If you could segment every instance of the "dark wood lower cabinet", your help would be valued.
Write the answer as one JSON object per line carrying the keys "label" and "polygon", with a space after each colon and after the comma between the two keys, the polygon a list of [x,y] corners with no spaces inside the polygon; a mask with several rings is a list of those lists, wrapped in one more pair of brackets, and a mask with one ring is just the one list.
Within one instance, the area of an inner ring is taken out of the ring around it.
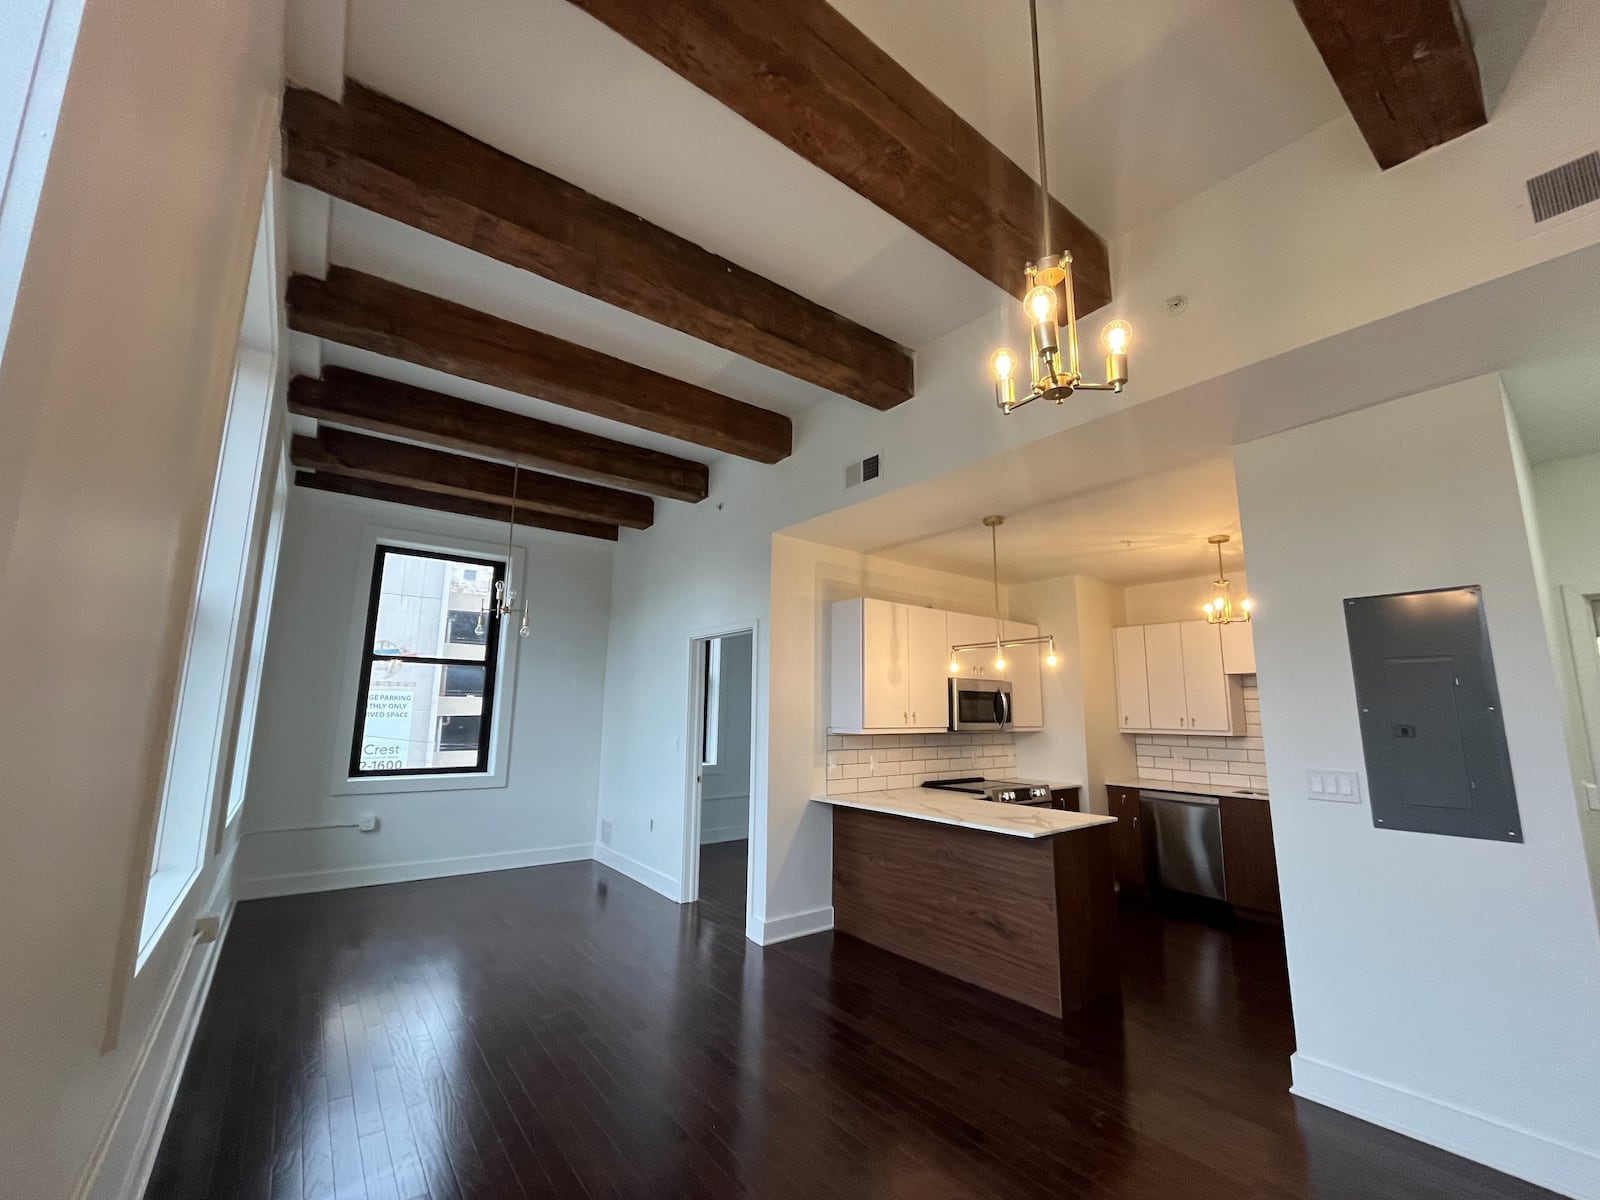
{"label": "dark wood lower cabinet", "polygon": [[1220,800],[1226,895],[1228,902],[1237,908],[1281,916],[1278,878],[1274,850],[1270,803],[1266,800],[1245,797],[1223,796]]}
{"label": "dark wood lower cabinet", "polygon": [[1142,892],[1148,890],[1147,870],[1140,805],[1139,789],[1108,785],[1108,812],[1118,820],[1112,828],[1114,876],[1121,887]]}

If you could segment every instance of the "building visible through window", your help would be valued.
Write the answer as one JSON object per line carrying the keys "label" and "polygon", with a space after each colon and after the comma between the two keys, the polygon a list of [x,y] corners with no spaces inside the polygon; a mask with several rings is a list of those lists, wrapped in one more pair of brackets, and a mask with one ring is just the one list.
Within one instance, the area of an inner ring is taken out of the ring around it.
{"label": "building visible through window", "polygon": [[502,576],[502,564],[430,552],[379,545],[375,560],[350,765],[350,776],[488,772],[499,621],[491,610],[494,582]]}

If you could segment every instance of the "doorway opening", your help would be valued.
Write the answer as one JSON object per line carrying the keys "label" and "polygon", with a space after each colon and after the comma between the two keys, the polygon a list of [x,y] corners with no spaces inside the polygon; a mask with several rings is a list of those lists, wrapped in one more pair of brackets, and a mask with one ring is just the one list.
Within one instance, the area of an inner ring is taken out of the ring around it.
{"label": "doorway opening", "polygon": [[691,647],[689,769],[682,901],[699,901],[707,913],[743,928],[747,911],[750,881],[750,836],[752,825],[755,640],[751,627],[692,639]]}

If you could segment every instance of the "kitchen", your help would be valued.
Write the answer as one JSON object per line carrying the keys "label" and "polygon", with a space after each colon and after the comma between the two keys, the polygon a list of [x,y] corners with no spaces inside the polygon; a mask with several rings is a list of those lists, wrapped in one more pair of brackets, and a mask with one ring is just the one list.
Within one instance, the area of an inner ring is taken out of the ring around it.
{"label": "kitchen", "polygon": [[[1235,515],[1218,503],[1190,505],[1189,530],[1173,533],[1171,514],[1146,511],[1178,492],[1232,500],[1226,464],[1203,464],[1142,490],[1110,489],[1064,510],[1047,505],[902,542],[862,571],[862,593],[823,603],[825,792],[812,799],[832,809],[834,928],[1060,1016],[1115,992],[1115,930],[1117,903],[1150,903],[1173,920],[1277,920],[1280,912],[1248,588]],[[875,597],[869,580],[888,575],[887,560],[945,571],[959,564],[972,580],[986,567],[987,601],[949,602],[947,586],[930,574],[930,594],[920,598],[904,578]],[[1042,993],[1016,981],[1024,961],[1054,980]],[[1114,520],[1124,534],[1108,553],[1102,527]],[[938,870],[915,870],[911,856],[921,855]],[[1164,530],[1159,537],[1139,534],[1140,521]]]}

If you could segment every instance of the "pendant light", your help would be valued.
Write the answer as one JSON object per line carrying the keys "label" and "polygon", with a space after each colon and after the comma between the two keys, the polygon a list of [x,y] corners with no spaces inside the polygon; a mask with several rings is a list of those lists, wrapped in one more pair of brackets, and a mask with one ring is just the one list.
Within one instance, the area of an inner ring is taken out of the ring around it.
{"label": "pendant light", "polygon": [[1236,610],[1231,597],[1231,584],[1224,574],[1222,560],[1223,546],[1231,540],[1228,534],[1217,534],[1208,538],[1208,542],[1217,548],[1218,576],[1214,583],[1216,592],[1212,600],[1206,603],[1203,608],[1207,622],[1213,624],[1226,624],[1248,622],[1252,619],[1252,601],[1245,596]]}
{"label": "pendant light", "polygon": [[1115,320],[1104,328],[1101,339],[1106,353],[1106,379],[1104,383],[1087,382],[1081,374],[1071,252],[1053,250],[1036,0],[1029,0],[1029,6],[1041,215],[1041,251],[1039,260],[1025,265],[1027,288],[1022,302],[1030,330],[1029,391],[1019,398],[1016,375],[1022,365],[1009,347],[998,350],[989,358],[998,407],[1006,414],[1038,398],[1048,398],[1061,405],[1075,390],[1121,391],[1128,379],[1127,350],[1133,333],[1127,321]]}
{"label": "pendant light", "polygon": [[[519,608],[515,604],[519,593],[509,585],[509,577],[513,569],[513,538],[519,478],[519,466],[513,463],[513,485],[509,510],[504,573],[494,583],[494,612],[503,622],[507,617],[520,615],[518,630],[519,637],[527,638],[531,633],[526,601]],[[490,608],[487,599],[480,614],[476,632],[483,635],[486,631],[486,621]]]}
{"label": "pendant light", "polygon": [[983,517],[983,525],[989,529],[991,536],[991,557],[994,603],[995,638],[991,641],[951,645],[949,669],[952,674],[959,674],[961,667],[961,654],[978,651],[995,653],[991,664],[996,671],[1004,671],[1007,666],[1005,650],[1011,647],[1048,645],[1048,652],[1044,661],[1047,666],[1054,668],[1060,663],[1053,636],[1049,635],[1010,639],[1004,637],[1003,622],[1000,614],[997,545],[997,529],[1006,520],[1001,514]]}

